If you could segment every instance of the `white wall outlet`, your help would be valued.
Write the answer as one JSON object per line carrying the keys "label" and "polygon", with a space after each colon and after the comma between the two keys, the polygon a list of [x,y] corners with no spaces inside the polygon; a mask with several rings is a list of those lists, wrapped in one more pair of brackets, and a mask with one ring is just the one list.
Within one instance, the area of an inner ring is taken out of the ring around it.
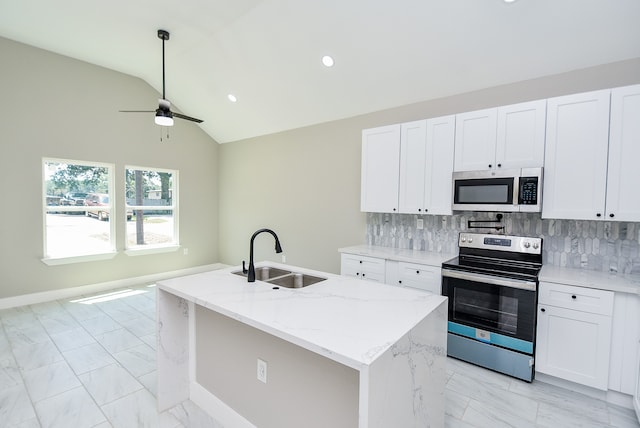
{"label": "white wall outlet", "polygon": [[419,231],[420,230],[424,229],[424,223],[423,219],[418,218],[417,221],[416,227]]}
{"label": "white wall outlet", "polygon": [[284,254],[282,254],[281,259],[282,259],[282,263],[286,263],[286,255]]}
{"label": "white wall outlet", "polygon": [[257,359],[257,379],[262,382],[266,384],[267,382],[267,362],[266,362],[261,359]]}
{"label": "white wall outlet", "polygon": [[183,251],[183,255],[188,256],[189,254],[189,250],[188,248],[184,248]]}

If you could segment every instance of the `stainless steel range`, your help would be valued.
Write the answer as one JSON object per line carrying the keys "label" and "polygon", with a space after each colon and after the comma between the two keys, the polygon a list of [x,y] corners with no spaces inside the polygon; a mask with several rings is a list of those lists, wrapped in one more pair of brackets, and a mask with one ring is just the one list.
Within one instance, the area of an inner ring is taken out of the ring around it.
{"label": "stainless steel range", "polygon": [[449,297],[448,308],[448,355],[481,366],[524,380],[532,382],[535,371],[534,363],[538,277],[542,262],[542,239],[538,238],[472,233],[459,233],[459,256],[442,264],[442,294]]}

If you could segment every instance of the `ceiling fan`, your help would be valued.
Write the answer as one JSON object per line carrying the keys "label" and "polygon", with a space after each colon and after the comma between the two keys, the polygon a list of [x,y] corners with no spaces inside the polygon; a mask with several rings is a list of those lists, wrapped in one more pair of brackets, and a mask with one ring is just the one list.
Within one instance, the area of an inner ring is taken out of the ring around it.
{"label": "ceiling fan", "polygon": [[[165,52],[164,45],[166,40],[169,40],[170,36],[169,32],[165,30],[159,29],[156,34],[162,41],[162,98],[158,100],[159,104],[155,112],[155,123],[162,126],[173,126],[173,119],[174,117],[202,124],[203,120],[170,111],[171,103],[165,98]],[[120,112],[132,113],[153,113],[154,111],[128,110],[120,110]]]}

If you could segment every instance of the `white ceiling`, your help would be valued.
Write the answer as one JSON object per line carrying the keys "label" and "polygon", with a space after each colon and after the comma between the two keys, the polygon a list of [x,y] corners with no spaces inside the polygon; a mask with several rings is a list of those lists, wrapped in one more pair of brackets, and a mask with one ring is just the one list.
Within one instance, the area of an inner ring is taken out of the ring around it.
{"label": "white ceiling", "polygon": [[[0,0],[0,36],[140,77],[161,92],[161,41],[155,36],[158,28],[169,30],[172,38],[166,44],[167,98],[185,114],[205,120],[200,126],[215,140],[222,143],[333,120],[503,84],[616,61],[640,57],[640,0],[521,0],[508,4],[500,0],[111,0],[102,2],[82,0]],[[331,54],[337,63],[330,69],[321,65],[321,56]],[[138,108],[156,109],[156,99]],[[239,100],[234,105],[226,98],[230,92]]]}

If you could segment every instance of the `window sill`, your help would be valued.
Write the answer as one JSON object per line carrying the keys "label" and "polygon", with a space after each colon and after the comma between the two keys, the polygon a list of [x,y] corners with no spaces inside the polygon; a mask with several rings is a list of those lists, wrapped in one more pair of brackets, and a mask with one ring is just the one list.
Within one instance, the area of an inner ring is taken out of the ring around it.
{"label": "window sill", "polygon": [[117,252],[112,252],[108,253],[105,253],[86,255],[63,257],[56,257],[46,258],[40,259],[43,263],[49,266],[63,265],[68,264],[87,262],[106,260],[113,259],[117,254]]}
{"label": "window sill", "polygon": [[181,248],[180,245],[172,245],[168,246],[147,246],[139,248],[125,250],[125,254],[129,256],[137,256],[153,254],[166,253],[178,251]]}

